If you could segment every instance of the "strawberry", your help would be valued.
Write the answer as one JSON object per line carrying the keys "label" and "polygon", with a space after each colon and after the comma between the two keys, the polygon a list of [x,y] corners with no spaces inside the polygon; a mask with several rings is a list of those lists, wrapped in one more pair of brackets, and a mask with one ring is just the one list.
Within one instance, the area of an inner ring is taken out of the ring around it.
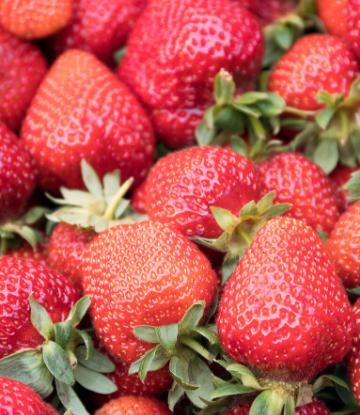
{"label": "strawberry", "polygon": [[352,310],[355,320],[355,328],[354,332],[352,345],[348,354],[345,359],[346,366],[352,389],[355,395],[356,400],[360,405],[360,358],[359,360],[360,352],[360,314],[360,299],[358,299],[353,306]]}
{"label": "strawberry", "polygon": [[216,238],[220,236],[222,231],[209,208],[213,206],[226,209],[236,216],[243,206],[249,202],[258,198],[257,174],[252,163],[244,157],[231,150],[213,147],[195,147],[171,154],[159,160],[151,170],[147,182],[147,194],[146,205],[149,218],[158,222],[171,224],[188,237],[200,236],[206,238]]}
{"label": "strawberry", "polygon": [[202,299],[208,308],[215,297],[216,277],[206,257],[184,236],[172,227],[150,221],[131,225],[119,225],[98,235],[87,247],[82,260],[82,283],[85,294],[91,295],[92,299],[91,311],[95,327],[100,339],[111,354],[127,363],[133,362],[154,346],[139,339],[133,333],[134,327],[142,324],[160,326],[179,322],[191,305]]}
{"label": "strawberry", "polygon": [[326,246],[330,253],[331,257],[334,262],[337,272],[344,286],[348,289],[352,289],[360,286],[360,277],[359,273],[360,259],[358,247],[358,243],[360,239],[360,202],[357,202],[344,213],[338,221],[326,244]]}
{"label": "strawberry", "polygon": [[48,266],[47,258],[48,240],[47,236],[43,236],[43,242],[37,241],[35,250],[29,243],[22,242],[18,247],[6,250],[6,256],[18,259],[32,260],[37,262],[46,267]]}
{"label": "strawberry", "polygon": [[320,18],[323,22],[328,33],[339,38],[345,42],[347,38],[347,24],[348,6],[349,0],[316,0],[317,13]]}
{"label": "strawberry", "polygon": [[147,180],[145,180],[135,189],[131,197],[131,201],[130,202],[131,206],[137,213],[141,214],[145,214],[147,213],[146,208],[146,192]]}
{"label": "strawberry", "polygon": [[166,404],[154,398],[138,397],[133,396],[129,395],[131,396],[126,396],[115,399],[106,404],[100,409],[96,411],[94,415],[171,415],[172,413],[168,408]]}
{"label": "strawberry", "polygon": [[0,377],[0,413],[3,415],[21,414],[26,415],[57,415],[57,412],[48,404],[43,401],[40,396],[26,385],[20,382],[2,377]]}
{"label": "strawberry", "polygon": [[82,49],[91,52],[98,58],[110,66],[113,66],[113,53],[125,45],[128,36],[138,18],[146,6],[147,0],[128,0],[119,2],[118,0],[73,0],[73,12],[70,20],[68,24],[65,28],[46,40],[47,49],[52,57],[57,57],[66,50],[71,48]]}
{"label": "strawberry", "polygon": [[30,40],[43,38],[56,32],[65,26],[68,22],[71,16],[72,4],[72,0],[0,0],[0,25],[4,28],[18,37]]}
{"label": "strawberry", "polygon": [[26,116],[21,133],[21,137],[33,158],[37,170],[39,184],[43,189],[58,193],[60,186],[65,185],[70,188],[84,188],[81,177],[80,160],[84,158],[92,165],[101,178],[108,172],[119,168],[124,181],[133,175],[136,184],[144,179],[153,161],[155,140],[150,122],[138,102],[105,66],[89,53],[78,50],[70,50],[62,55],[52,67],[40,86]]}
{"label": "strawberry", "polygon": [[347,9],[347,41],[351,48],[358,58],[360,57],[360,34],[359,30],[360,28],[359,24],[360,14],[360,0],[348,0]]}
{"label": "strawberry", "polygon": [[263,43],[261,29],[256,19],[248,12],[222,0],[200,0],[195,3],[190,0],[153,0],[148,6],[137,22],[129,38],[126,54],[117,71],[118,75],[140,99],[150,114],[157,136],[169,147],[178,149],[195,142],[194,132],[205,111],[214,101],[212,89],[215,76],[224,67],[234,78],[238,93],[254,89],[261,66],[263,51]]}
{"label": "strawberry", "polygon": [[350,305],[345,292],[335,271],[335,267],[325,246],[313,230],[302,222],[294,219],[281,217],[269,220],[257,234],[229,281],[221,302],[217,321],[221,344],[232,359],[251,368],[260,376],[259,383],[282,390],[281,382],[292,382],[284,389],[295,394],[295,383],[309,381],[317,373],[329,365],[341,361],[350,347],[353,333],[353,318]]}
{"label": "strawberry", "polygon": [[353,167],[343,166],[338,166],[331,174],[329,177],[338,195],[339,201],[340,211],[341,213],[347,210],[350,206],[352,202],[348,195],[349,195],[349,190],[345,189],[344,186],[351,178],[352,173],[360,170],[360,166]]}
{"label": "strawberry", "polygon": [[35,174],[30,158],[23,145],[17,138],[5,125],[0,122],[0,192],[1,198],[0,221],[0,226],[13,219],[20,213],[23,206],[31,194],[35,186]]}
{"label": "strawberry", "polygon": [[338,202],[329,179],[323,171],[317,165],[300,154],[286,152],[277,154],[262,162],[256,164],[259,176],[260,197],[264,196],[271,191],[275,191],[274,203],[289,203],[293,206],[283,215],[301,220],[308,225],[316,229],[320,229],[329,234],[333,228],[339,216]]}
{"label": "strawberry", "polygon": [[1,66],[0,89],[0,121],[6,124],[8,128],[14,131],[18,131],[27,109],[39,85],[47,70],[47,63],[45,58],[38,48],[34,45],[19,39],[4,30],[0,26],[0,58]]}

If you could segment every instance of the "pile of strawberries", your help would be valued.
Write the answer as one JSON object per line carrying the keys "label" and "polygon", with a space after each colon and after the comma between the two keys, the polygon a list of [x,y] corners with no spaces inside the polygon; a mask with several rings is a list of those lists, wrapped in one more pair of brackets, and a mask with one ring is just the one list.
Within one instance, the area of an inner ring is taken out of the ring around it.
{"label": "pile of strawberries", "polygon": [[360,409],[360,0],[0,0],[0,415],[82,415],[356,415]]}

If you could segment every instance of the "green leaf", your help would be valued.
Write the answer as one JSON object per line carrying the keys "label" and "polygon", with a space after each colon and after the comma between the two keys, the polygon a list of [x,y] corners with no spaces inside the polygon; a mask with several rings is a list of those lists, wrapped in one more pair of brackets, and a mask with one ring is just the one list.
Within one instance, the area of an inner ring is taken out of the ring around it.
{"label": "green leaf", "polygon": [[82,340],[83,341],[87,351],[86,360],[91,359],[94,357],[94,350],[92,339],[86,332],[81,330],[75,329],[74,331]]}
{"label": "green leaf", "polygon": [[118,389],[116,385],[107,377],[94,371],[88,369],[82,365],[78,365],[74,371],[74,376],[76,381],[86,389],[97,393],[104,394],[109,394],[117,391]]}
{"label": "green leaf", "polygon": [[214,121],[216,126],[220,129],[228,131],[234,133],[240,132],[243,128],[244,123],[243,116],[235,109],[231,107],[227,106],[221,110],[221,111],[216,117]]}
{"label": "green leaf", "polygon": [[241,380],[244,386],[250,387],[255,389],[260,390],[261,388],[256,378],[252,372],[249,369],[242,365],[238,364],[231,364],[227,366],[227,370],[235,377]]}
{"label": "green leaf", "polygon": [[204,314],[205,307],[206,305],[204,301],[198,301],[190,306],[183,318],[181,320],[179,324],[179,333],[181,334],[185,334],[197,327],[197,326]]}
{"label": "green leaf", "polygon": [[34,326],[43,337],[47,340],[51,339],[54,335],[54,329],[53,324],[48,314],[44,308],[32,298],[32,296],[30,293],[29,299],[31,310],[31,321]]}
{"label": "green leaf", "polygon": [[66,409],[71,409],[74,415],[91,415],[87,411],[82,403],[72,388],[68,385],[62,382],[55,379],[57,393],[61,402]]}
{"label": "green leaf", "polygon": [[48,208],[40,207],[33,207],[35,208],[31,208],[24,216],[23,219],[26,224],[31,225],[35,223],[47,213],[50,211]]}
{"label": "green leaf", "polygon": [[140,380],[144,383],[147,374],[152,368],[152,363],[158,352],[160,348],[163,349],[163,345],[159,344],[145,354],[139,368],[139,376]]}
{"label": "green leaf", "polygon": [[276,25],[273,32],[274,38],[277,44],[285,51],[289,49],[292,45],[294,41],[294,38],[293,33],[290,27],[286,25],[281,24],[277,24],[279,25]]}
{"label": "green leaf", "polygon": [[189,368],[189,363],[183,356],[179,355],[174,355],[170,361],[169,368],[170,372],[174,379],[180,386],[186,390],[195,390],[199,388],[199,385],[189,383],[189,376],[188,372]]}
{"label": "green leaf", "polygon": [[339,159],[339,154],[338,145],[336,141],[332,140],[321,140],[314,153],[314,162],[322,168],[326,174],[330,174],[333,171],[337,164]]}
{"label": "green leaf", "polygon": [[350,135],[350,139],[357,161],[360,162],[360,131],[356,130],[354,131],[352,131]]}
{"label": "green leaf", "polygon": [[325,245],[328,239],[328,236],[324,231],[320,229],[316,229],[316,231],[319,237],[322,241]]}
{"label": "green leaf", "polygon": [[210,209],[217,223],[221,228],[227,232],[231,233],[235,227],[239,224],[239,219],[232,214],[232,213],[225,209],[217,207],[211,206]]}
{"label": "green leaf", "polygon": [[257,209],[260,214],[262,213],[272,205],[275,193],[275,191],[271,191],[260,199],[260,200],[257,204]]}
{"label": "green leaf", "polygon": [[107,204],[110,204],[110,202],[120,187],[120,173],[119,169],[107,174],[103,177],[103,179],[104,194]]}
{"label": "green leaf", "polygon": [[199,334],[205,338],[212,344],[217,344],[219,343],[219,339],[218,335],[214,332],[205,327],[198,327],[192,330],[192,331]]}
{"label": "green leaf", "polygon": [[214,392],[215,393],[217,388],[219,388],[226,385],[232,385],[231,383],[220,378],[212,374],[212,382],[215,388],[216,388]]}
{"label": "green leaf", "polygon": [[347,372],[346,366],[343,364],[339,364],[335,369],[335,375],[346,383],[347,387],[345,387],[339,383],[335,383],[335,387],[338,395],[340,398],[348,407],[360,410],[360,406],[357,401],[350,385],[350,381]]}
{"label": "green leaf", "polygon": [[159,343],[160,341],[157,336],[156,331],[156,327],[144,325],[139,325],[141,326],[136,326],[133,331],[134,335],[139,338],[147,342],[152,343]]}
{"label": "green leaf", "polygon": [[38,233],[33,229],[25,225],[17,227],[12,230],[19,235],[29,243],[35,251],[38,238],[37,237]]}
{"label": "green leaf", "polygon": [[309,124],[307,127],[298,134],[296,136],[292,142],[292,144],[293,150],[297,150],[302,148],[306,143],[310,141],[310,139],[314,138],[318,132],[319,128],[316,124]]}
{"label": "green leaf", "polygon": [[258,209],[256,204],[254,201],[250,201],[250,202],[243,206],[241,210],[240,211],[239,215],[242,221],[246,220],[249,218],[253,216],[256,216],[258,212]]}
{"label": "green leaf", "polygon": [[223,105],[229,102],[232,98],[235,92],[236,87],[231,75],[226,71],[222,69],[219,74],[216,75],[214,82],[214,93],[215,99],[218,105]]}
{"label": "green leaf", "polygon": [[207,400],[211,400],[211,396],[214,390],[214,387],[212,381],[212,374],[207,364],[200,358],[197,356],[190,361],[189,368],[189,380],[191,384],[201,385],[198,389],[194,390],[186,390],[186,394],[187,396],[193,404],[200,408],[204,408],[206,406],[202,400],[203,399]]}
{"label": "green leaf", "polygon": [[113,59],[117,65],[123,60],[126,54],[127,49],[126,47],[122,47],[113,53]]}
{"label": "green leaf", "polygon": [[249,415],[268,415],[268,408],[271,402],[272,396],[273,394],[271,390],[266,390],[260,394],[254,401],[252,405],[250,410]]}
{"label": "green leaf", "polygon": [[289,394],[286,399],[285,402],[284,411],[284,415],[294,415],[295,413],[295,402],[293,397]]}
{"label": "green leaf", "polygon": [[238,137],[232,137],[231,140],[231,146],[232,150],[242,155],[246,158],[249,159],[250,155],[249,156],[249,151],[248,147],[246,143],[242,138]]}
{"label": "green leaf", "polygon": [[168,405],[170,410],[173,411],[176,404],[181,398],[185,392],[185,389],[181,386],[178,383],[174,382],[172,387],[168,395]]}
{"label": "green leaf", "polygon": [[282,203],[284,204],[275,204],[271,206],[267,209],[261,213],[260,217],[262,217],[268,219],[280,216],[289,210],[292,205],[287,203]]}
{"label": "green leaf", "polygon": [[75,350],[75,354],[77,358],[79,363],[85,367],[93,371],[101,373],[110,373],[115,370],[115,366],[113,362],[108,358],[95,349],[94,350],[94,357],[88,360],[87,357],[87,350],[85,346],[80,346]]}
{"label": "green leaf", "polygon": [[240,258],[232,258],[232,259],[224,261],[222,267],[222,285],[226,284],[226,283],[229,279],[233,273],[239,262]]}
{"label": "green leaf", "polygon": [[125,199],[121,199],[116,207],[114,215],[115,219],[118,219],[123,215],[130,205],[130,200]]}
{"label": "green leaf", "polygon": [[71,385],[75,383],[74,375],[72,367],[68,357],[66,353],[59,345],[52,341],[50,341],[43,346],[43,356],[44,362],[49,370],[55,378],[59,380],[60,382],[64,382]]}
{"label": "green leaf", "polygon": [[360,171],[355,171],[357,172],[352,173],[352,178],[348,181],[344,187],[346,189],[350,191],[349,195],[347,196],[352,200],[356,200],[360,198]]}
{"label": "green leaf", "polygon": [[316,114],[315,119],[317,123],[321,128],[325,130],[328,126],[328,125],[332,118],[335,113],[336,109],[337,108],[332,107],[328,107]]}
{"label": "green leaf", "polygon": [[216,134],[216,130],[213,128],[209,128],[204,120],[202,120],[198,125],[195,131],[195,135],[198,145],[204,147],[202,146],[207,146],[211,143],[214,138]]}
{"label": "green leaf", "polygon": [[235,101],[231,103],[231,106],[237,110],[241,113],[246,115],[251,116],[255,118],[259,118],[262,115],[261,110],[254,106],[252,106],[242,105]]}
{"label": "green leaf", "polygon": [[170,325],[156,327],[156,334],[160,342],[163,346],[168,352],[172,352],[176,344],[178,336],[179,331],[179,327],[178,324],[168,324]]}
{"label": "green leaf", "polygon": [[90,166],[85,159],[82,159],[80,164],[81,166],[82,178],[84,183],[86,187],[96,200],[103,200],[104,198],[101,181],[100,181],[98,176],[94,169]]}
{"label": "green leaf", "polygon": [[63,348],[68,344],[72,336],[73,330],[73,328],[69,322],[65,321],[64,322],[60,322],[55,324],[54,326],[55,332],[55,340],[58,345]]}
{"label": "green leaf", "polygon": [[87,295],[78,300],[77,302],[74,306],[70,312],[68,317],[66,321],[67,321],[73,326],[71,327],[76,327],[80,322],[85,315],[91,303],[91,296]]}
{"label": "green leaf", "polygon": [[249,105],[257,103],[258,101],[267,100],[269,95],[265,92],[261,92],[251,91],[253,92],[248,92],[241,95],[239,99],[237,99],[237,103],[244,105]]}
{"label": "green leaf", "polygon": [[206,322],[205,324],[207,325],[216,312],[218,306],[219,298],[219,290],[217,287],[216,291],[216,295],[215,298],[210,307],[209,312],[207,316]]}
{"label": "green leaf", "polygon": [[257,103],[257,106],[261,112],[262,115],[268,117],[272,117],[280,115],[283,111],[285,107],[286,104],[284,100],[280,95],[273,93],[268,93],[268,99]]}
{"label": "green leaf", "polygon": [[229,396],[245,394],[254,392],[256,390],[255,389],[241,385],[237,384],[227,384],[221,386],[215,390],[212,394],[211,398],[213,399],[225,397]]}
{"label": "green leaf", "polygon": [[360,287],[356,287],[356,288],[349,290],[351,289],[345,291],[347,292],[347,293],[355,295],[360,295]]}

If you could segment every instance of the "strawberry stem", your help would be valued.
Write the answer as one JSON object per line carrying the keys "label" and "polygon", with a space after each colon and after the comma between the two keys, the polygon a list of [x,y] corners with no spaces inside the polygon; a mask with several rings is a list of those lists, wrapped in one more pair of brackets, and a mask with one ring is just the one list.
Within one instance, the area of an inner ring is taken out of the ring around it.
{"label": "strawberry stem", "polygon": [[7,248],[7,239],[3,237],[0,237],[0,253],[1,255],[5,255]]}
{"label": "strawberry stem", "polygon": [[121,186],[117,192],[109,205],[106,210],[104,214],[104,218],[108,220],[112,220],[114,215],[114,213],[120,201],[124,196],[130,188],[134,180],[131,176],[122,186]]}
{"label": "strawberry stem", "polygon": [[248,244],[250,246],[252,242],[252,240],[249,236],[244,230],[241,226],[239,226],[236,231],[236,233],[242,237]]}
{"label": "strawberry stem", "polygon": [[349,122],[347,112],[343,110],[340,110],[338,113],[341,123],[341,139],[340,144],[344,146],[349,136]]}
{"label": "strawberry stem", "polygon": [[211,361],[215,360],[215,356],[214,356],[205,348],[195,340],[187,336],[181,336],[179,340],[183,344],[187,346],[206,359],[206,360]]}

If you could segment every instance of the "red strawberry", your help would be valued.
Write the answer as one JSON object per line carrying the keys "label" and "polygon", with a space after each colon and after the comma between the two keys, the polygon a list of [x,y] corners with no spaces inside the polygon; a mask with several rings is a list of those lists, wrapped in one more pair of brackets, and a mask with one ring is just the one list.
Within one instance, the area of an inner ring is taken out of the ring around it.
{"label": "red strawberry", "polygon": [[348,13],[347,9],[348,5],[348,0],[316,0],[317,13],[320,18],[323,22],[328,33],[341,39],[346,42],[347,36],[347,17]]}
{"label": "red strawberry", "polygon": [[349,352],[346,357],[345,361],[347,368],[348,375],[350,379],[351,386],[357,401],[360,405],[360,299],[358,299],[353,306],[352,310],[355,320],[355,328],[353,338],[353,342]]}
{"label": "red strawberry", "polygon": [[20,40],[0,27],[0,60],[1,64],[0,87],[0,121],[6,124],[11,130],[15,131],[19,130],[22,121],[39,84],[46,73],[47,67],[47,63],[44,57],[40,51],[36,46],[24,41]]}
{"label": "red strawberry", "polygon": [[317,373],[329,365],[341,361],[350,347],[353,333],[353,318],[349,301],[337,275],[332,261],[323,243],[312,229],[299,220],[281,217],[269,221],[257,234],[229,281],[221,302],[217,321],[221,343],[225,350],[234,361],[247,365],[259,375],[276,381],[295,382],[308,381]]}
{"label": "red strawberry", "polygon": [[111,401],[105,405],[100,409],[96,411],[94,415],[171,415],[172,413],[168,408],[166,404],[154,398],[139,397],[131,396],[124,396]]}
{"label": "red strawberry", "polygon": [[37,262],[44,266],[48,266],[47,259],[47,255],[48,243],[47,236],[43,236],[45,242],[42,243],[38,241],[36,245],[36,250],[28,243],[24,242],[19,247],[12,249],[8,249],[6,252],[6,256],[18,259],[32,260]]}
{"label": "red strawberry", "polygon": [[141,214],[145,214],[147,213],[146,206],[146,192],[147,180],[145,180],[136,188],[132,195],[130,203],[132,207],[137,213]]}
{"label": "red strawberry", "polygon": [[3,377],[0,377],[0,413],[3,415],[13,415],[17,414],[28,415],[57,415],[57,412],[48,404],[43,401],[40,396],[26,385],[20,382]]}
{"label": "red strawberry", "polygon": [[119,225],[100,234],[88,245],[82,260],[82,281],[84,292],[92,297],[91,311],[96,329],[101,341],[112,355],[128,363],[133,363],[155,344],[143,342],[133,334],[134,327],[141,325],[161,326],[179,322],[191,305],[198,301],[203,300],[208,308],[215,297],[216,277],[206,257],[183,235],[169,226],[152,222],[143,222],[133,225]]}
{"label": "red strawberry", "polygon": [[188,237],[199,236],[206,238],[217,238],[223,233],[209,207],[214,206],[226,209],[236,216],[242,207],[249,202],[258,198],[257,174],[251,162],[241,155],[230,150],[214,147],[195,147],[171,154],[159,160],[151,170],[147,182],[147,195],[146,206],[150,219],[158,222],[171,224]]}
{"label": "red strawberry", "polygon": [[138,18],[146,6],[147,0],[128,0],[124,1],[112,0],[73,0],[73,11],[71,19],[67,26],[62,30],[47,40],[47,47],[49,54],[54,57],[58,56],[67,49],[73,48],[86,50],[92,52],[96,57],[109,65],[113,65],[113,53],[125,45],[128,36]]}
{"label": "red strawberry", "polygon": [[347,41],[351,48],[358,58],[360,57],[360,26],[359,22],[360,18],[360,0],[348,0],[347,15]]}
{"label": "red strawberry", "polygon": [[329,179],[320,167],[300,154],[292,153],[281,153],[275,155],[264,161],[257,164],[259,176],[260,197],[263,197],[271,191],[275,190],[274,203],[289,203],[293,206],[283,215],[301,220],[315,229],[320,229],[329,234],[333,228],[339,216],[338,202]]}
{"label": "red strawberry", "polygon": [[213,86],[215,76],[224,67],[233,77],[239,93],[253,89],[260,71],[263,52],[263,44],[260,26],[256,19],[249,13],[222,0],[200,0],[195,3],[191,0],[153,0],[148,6],[137,22],[129,38],[126,54],[117,71],[119,76],[134,92],[145,106],[151,116],[156,133],[160,140],[172,148],[181,148],[195,142],[195,129],[206,109],[214,103]]}
{"label": "red strawberry", "polygon": [[65,320],[78,298],[77,291],[68,279],[50,269],[34,261],[4,257],[0,256],[0,331],[1,335],[0,350],[0,359],[17,351],[31,348],[35,348],[43,343],[44,339],[32,324],[30,320],[30,306],[28,298],[31,293],[35,300],[45,308],[54,323]]}
{"label": "red strawberry", "polygon": [[106,173],[119,168],[124,181],[132,175],[137,184],[145,178],[153,160],[155,140],[151,125],[143,110],[136,100],[108,69],[104,66],[89,53],[77,50],[72,50],[63,54],[55,63],[40,86],[26,116],[22,130],[21,136],[32,156],[37,169],[39,182],[42,188],[56,193],[62,185],[72,188],[83,188],[80,169],[80,160],[84,158],[92,165],[101,178]]}
{"label": "red strawberry", "polygon": [[31,194],[35,186],[35,173],[31,164],[31,160],[22,143],[17,138],[5,125],[0,122],[0,197],[1,201],[0,218],[0,225],[15,218],[21,211],[21,209]]}
{"label": "red strawberry", "polygon": [[343,187],[351,178],[352,174],[353,173],[360,170],[360,166],[354,167],[343,166],[339,166],[330,174],[330,179],[337,192],[339,200],[340,212],[346,211],[350,206],[352,202],[350,198],[348,197],[349,191]]}
{"label": "red strawberry", "polygon": [[0,25],[10,32],[14,34],[18,37],[30,40],[42,38],[50,35],[56,32],[65,26],[68,22],[71,16],[72,4],[72,0],[0,0]]}

